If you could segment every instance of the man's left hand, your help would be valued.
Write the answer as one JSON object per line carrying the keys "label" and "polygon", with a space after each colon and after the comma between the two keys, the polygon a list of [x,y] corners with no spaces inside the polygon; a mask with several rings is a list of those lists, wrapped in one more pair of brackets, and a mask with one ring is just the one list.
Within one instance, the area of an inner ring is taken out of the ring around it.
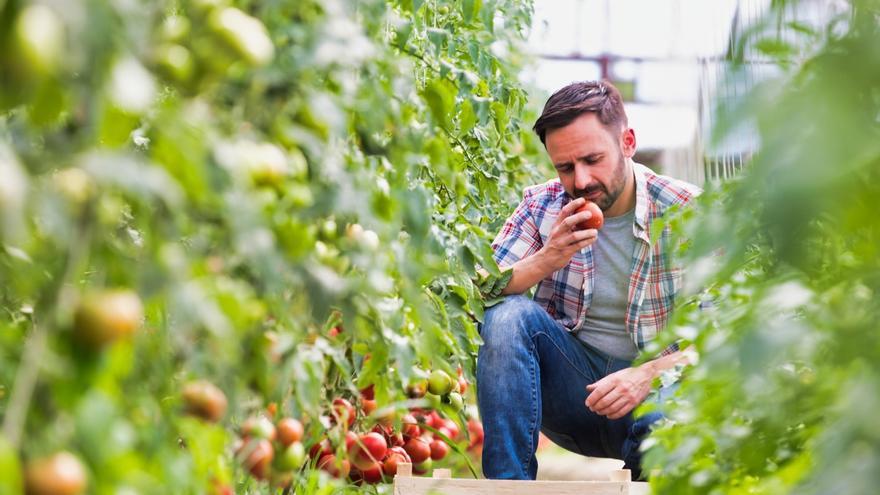
{"label": "man's left hand", "polygon": [[586,387],[589,394],[585,402],[586,406],[593,412],[611,419],[618,419],[628,414],[646,398],[652,389],[653,373],[644,367],[630,367],[615,372]]}

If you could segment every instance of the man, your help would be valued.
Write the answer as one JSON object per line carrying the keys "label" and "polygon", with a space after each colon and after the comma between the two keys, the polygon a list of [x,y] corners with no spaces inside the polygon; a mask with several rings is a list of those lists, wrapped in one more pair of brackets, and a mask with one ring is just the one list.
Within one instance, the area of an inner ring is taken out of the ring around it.
{"label": "man", "polygon": [[[513,271],[502,303],[489,309],[480,330],[484,343],[479,352],[477,367],[478,402],[485,431],[483,470],[488,479],[535,479],[537,471],[535,453],[539,430],[566,449],[585,455],[622,458],[636,479],[641,475],[638,446],[659,414],[635,419],[631,411],[649,396],[654,378],[685,359],[674,345],[656,359],[634,367],[632,361],[666,324],[682,275],[668,261],[668,232],[648,237],[651,223],[671,206],[688,204],[700,191],[696,186],[656,174],[632,160],[636,147],[636,136],[628,124],[619,92],[608,82],[581,82],[568,85],[551,96],[533,129],[541,138],[559,178],[526,189],[523,199],[492,244],[499,267]],[[590,218],[590,211],[576,212],[588,200],[598,204],[606,220],[600,231],[576,227]],[[533,301],[521,295],[537,284]]]}

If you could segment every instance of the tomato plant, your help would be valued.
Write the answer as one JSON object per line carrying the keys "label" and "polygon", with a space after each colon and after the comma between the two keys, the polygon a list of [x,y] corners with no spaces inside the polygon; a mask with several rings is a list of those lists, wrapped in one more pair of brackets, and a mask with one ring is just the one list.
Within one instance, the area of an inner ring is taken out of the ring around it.
{"label": "tomato plant", "polygon": [[[722,109],[718,140],[747,126],[754,130],[760,145],[740,178],[704,193],[697,207],[671,223],[683,249],[678,260],[687,268],[683,297],[677,305],[669,337],[694,346],[700,364],[682,371],[679,392],[666,409],[669,421],[649,439],[648,468],[661,470],[652,484],[659,493],[760,493],[771,494],[867,493],[876,489],[877,471],[853,466],[877,466],[880,456],[873,413],[880,379],[877,319],[880,314],[880,230],[872,204],[880,192],[880,128],[875,118],[880,110],[876,76],[880,61],[876,54],[880,34],[875,2],[852,0],[827,11],[811,24],[786,18],[806,2],[776,1],[765,17],[733,47],[729,82],[755,74],[746,54],[757,54],[776,67],[734,105]],[[840,78],[840,68],[853,67]]]}
{"label": "tomato plant", "polygon": [[[462,426],[473,417],[471,381],[483,308],[481,288],[499,277],[488,241],[528,184],[545,178],[549,170],[538,168],[539,145],[523,121],[531,118],[517,77],[519,45],[530,22],[531,6],[524,0],[464,2],[394,0],[278,2],[167,0],[137,6],[79,0],[51,3],[26,1],[0,3],[0,74],[0,306],[0,410],[3,452],[1,487],[25,484],[31,492],[40,489],[25,475],[61,453],[82,467],[84,492],[193,493],[269,493],[279,490],[361,490],[354,481],[372,483],[403,456],[399,453],[361,464],[350,480],[349,448],[358,437],[380,435],[388,446],[404,446],[404,428],[427,446],[436,434],[426,426],[400,420],[417,411]],[[475,461],[463,438],[451,439],[444,465],[462,470]],[[461,375],[427,389],[431,372],[452,376],[457,369]],[[479,281],[476,267],[486,268],[495,279]]]}

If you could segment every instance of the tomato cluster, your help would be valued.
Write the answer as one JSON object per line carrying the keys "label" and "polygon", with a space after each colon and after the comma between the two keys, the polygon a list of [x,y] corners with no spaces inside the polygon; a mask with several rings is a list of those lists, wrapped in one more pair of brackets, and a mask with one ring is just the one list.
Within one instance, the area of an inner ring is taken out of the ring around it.
{"label": "tomato cluster", "polygon": [[[372,484],[390,482],[396,474],[400,463],[412,463],[414,475],[425,474],[433,467],[433,463],[447,458],[452,447],[465,439],[457,422],[435,409],[411,407],[406,410],[378,409],[372,384],[361,390],[358,399],[354,401],[344,397],[335,397],[326,408],[326,414],[313,420],[305,419],[306,427],[298,418],[284,417],[274,422],[270,419],[278,409],[272,405],[267,414],[250,417],[241,424],[240,437],[235,447],[237,461],[254,478],[271,482],[275,486],[289,486],[295,473],[303,469],[320,469],[335,478],[358,484]],[[461,375],[455,381],[447,373],[434,371],[428,379],[412,384],[408,389],[411,398],[428,398],[427,393],[454,407],[469,385]],[[210,389],[204,383],[187,387],[187,410],[205,419],[216,418],[216,414],[204,414],[204,398],[199,394],[192,394],[193,389]],[[467,449],[478,453],[482,445],[482,424],[473,418],[467,421]]]}

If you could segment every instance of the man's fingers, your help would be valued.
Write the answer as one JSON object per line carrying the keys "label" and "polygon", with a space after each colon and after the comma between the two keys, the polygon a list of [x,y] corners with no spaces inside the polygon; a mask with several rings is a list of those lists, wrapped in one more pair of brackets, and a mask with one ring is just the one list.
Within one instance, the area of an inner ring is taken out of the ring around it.
{"label": "man's fingers", "polygon": [[579,207],[584,204],[585,204],[586,200],[582,198],[576,198],[561,208],[560,213],[560,218],[564,218],[570,215]]}
{"label": "man's fingers", "polygon": [[598,229],[586,229],[584,230],[578,230],[572,232],[572,243],[577,242],[581,242],[585,240],[596,238],[598,234]]}
{"label": "man's fingers", "polygon": [[628,400],[621,400],[608,407],[603,413],[599,413],[613,420],[622,418],[631,412],[634,407]]}
{"label": "man's fingers", "polygon": [[586,229],[584,230],[578,230],[564,233],[560,238],[566,247],[574,247],[574,245],[582,243],[586,240],[597,238],[598,231],[595,229]]}
{"label": "man's fingers", "polygon": [[[568,218],[573,214],[576,209],[585,203],[585,200],[582,198],[576,198],[561,208],[559,213],[554,224],[558,226],[563,224],[567,218]],[[570,230],[571,225],[566,225],[566,228]]]}
{"label": "man's fingers", "polygon": [[605,398],[613,397],[613,400],[609,400],[607,401],[604,399],[597,404],[593,409],[596,413],[604,416],[608,416],[612,413],[619,411],[621,408],[625,407],[628,402],[627,398],[623,395],[611,393]]}
{"label": "man's fingers", "polygon": [[612,390],[596,402],[595,402],[591,408],[594,412],[605,415],[605,411],[610,409],[618,402],[622,399],[622,396],[618,393],[616,391]]}
{"label": "man's fingers", "polygon": [[580,250],[585,248],[592,244],[596,241],[597,237],[597,229],[587,229],[589,230],[577,231],[573,233],[575,235],[574,240],[570,246],[576,250]]}
{"label": "man's fingers", "polygon": [[586,402],[587,406],[592,410],[595,409],[597,402],[599,401],[615,387],[607,380],[603,379],[593,384],[595,388],[589,392]]}
{"label": "man's fingers", "polygon": [[575,213],[564,219],[563,224],[564,222],[565,227],[571,230],[577,230],[577,225],[584,222],[588,221],[593,215],[591,211],[585,210],[586,211]]}

